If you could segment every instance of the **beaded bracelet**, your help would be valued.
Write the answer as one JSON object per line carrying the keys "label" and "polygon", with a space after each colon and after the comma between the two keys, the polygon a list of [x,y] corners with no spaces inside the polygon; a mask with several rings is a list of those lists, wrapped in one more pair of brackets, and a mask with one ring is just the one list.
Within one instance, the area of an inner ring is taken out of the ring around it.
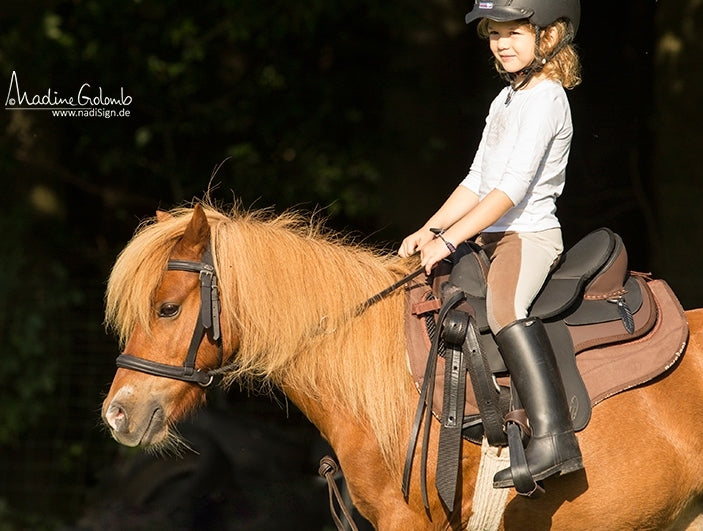
{"label": "beaded bracelet", "polygon": [[443,237],[443,233],[445,232],[445,229],[431,228],[430,227],[430,231],[436,236],[434,237],[439,237],[445,244],[448,249],[449,249],[450,253],[455,253],[457,250],[455,246],[450,242]]}

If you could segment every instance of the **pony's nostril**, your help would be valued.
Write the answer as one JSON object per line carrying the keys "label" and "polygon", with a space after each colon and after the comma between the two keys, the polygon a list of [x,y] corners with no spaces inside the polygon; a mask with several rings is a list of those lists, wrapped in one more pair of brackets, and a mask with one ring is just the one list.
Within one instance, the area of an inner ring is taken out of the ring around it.
{"label": "pony's nostril", "polygon": [[127,425],[127,415],[123,407],[118,403],[112,403],[109,407],[105,415],[105,422],[115,431],[119,432],[125,430]]}

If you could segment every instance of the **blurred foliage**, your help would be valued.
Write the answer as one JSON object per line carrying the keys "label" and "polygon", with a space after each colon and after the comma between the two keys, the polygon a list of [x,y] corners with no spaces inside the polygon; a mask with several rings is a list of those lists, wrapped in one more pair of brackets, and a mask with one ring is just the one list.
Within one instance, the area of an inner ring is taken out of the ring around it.
{"label": "blurred foliage", "polygon": [[[61,346],[62,334],[51,317],[65,311],[67,305],[76,302],[76,291],[67,286],[67,270],[49,256],[41,257],[32,246],[26,246],[26,242],[32,241],[32,234],[37,227],[26,226],[17,221],[31,219],[20,205],[9,205],[12,215],[0,217],[0,231],[7,236],[5,242],[13,252],[6,254],[0,264],[0,299],[4,303],[0,308],[0,335],[3,339],[3,362],[0,366],[0,381],[2,385],[3,421],[0,425],[0,444],[6,444],[15,440],[17,436],[36,423],[45,409],[46,400],[56,392],[56,382],[59,359],[54,353],[65,349],[66,345]],[[61,296],[53,297],[54,290],[61,291]],[[41,248],[42,253],[49,250]]]}
{"label": "blurred foliage", "polygon": [[[132,98],[129,117],[110,124],[97,120],[53,120],[49,123],[37,123],[48,117],[22,116],[22,129],[31,132],[23,148],[24,162],[47,179],[74,186],[106,206],[126,208],[131,216],[135,199],[152,209],[156,199],[169,203],[202,194],[210,170],[224,162],[218,178],[226,177],[229,185],[246,203],[259,199],[262,204],[290,204],[302,201],[330,206],[330,214],[358,218],[377,210],[378,169],[369,155],[381,139],[379,110],[387,68],[387,50],[394,21],[413,5],[378,5],[373,1],[341,2],[308,1],[304,3],[239,1],[201,3],[197,9],[182,9],[178,2],[89,1],[56,3],[42,9],[18,6],[10,31],[0,37],[0,47],[6,51],[1,66],[5,78],[17,70],[22,88],[40,94],[50,88],[62,95],[73,95],[84,81],[114,96],[122,89]],[[32,133],[46,130],[40,139]]]}
{"label": "blurred foliage", "polygon": [[696,126],[703,118],[703,108],[700,104],[703,87],[703,63],[700,59],[703,48],[700,33],[703,22],[703,6],[692,0],[679,0],[675,2],[662,2],[658,9],[657,26],[657,43],[655,56],[657,76],[654,81],[655,111],[653,118],[657,133],[657,140],[653,159],[654,171],[658,177],[653,184],[653,193],[658,199],[657,221],[659,230],[653,264],[653,269],[664,271],[687,307],[703,307],[703,282],[701,278],[703,235],[701,228],[701,205],[703,201],[703,169],[696,159],[703,143],[703,130]]}

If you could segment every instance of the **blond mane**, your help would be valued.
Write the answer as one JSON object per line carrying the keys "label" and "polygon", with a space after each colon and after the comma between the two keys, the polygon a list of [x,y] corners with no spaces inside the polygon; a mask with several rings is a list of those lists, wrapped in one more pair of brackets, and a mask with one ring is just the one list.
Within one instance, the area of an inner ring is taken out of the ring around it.
{"label": "blond mane", "polygon": [[[237,382],[250,388],[267,383],[349,411],[358,418],[366,421],[378,440],[385,458],[392,466],[391,454],[398,451],[401,436],[407,435],[407,424],[399,419],[408,407],[406,398],[410,382],[405,355],[402,289],[358,315],[353,311],[370,297],[393,283],[410,270],[408,262],[351,241],[348,237],[325,230],[321,223],[295,212],[276,215],[266,210],[244,211],[236,207],[227,213],[208,204],[203,204],[211,229],[211,239],[221,294],[223,326],[239,335],[240,343],[236,356],[236,369],[226,377],[228,383]],[[106,295],[106,324],[116,332],[123,346],[136,325],[148,330],[153,316],[153,300],[170,254],[191,218],[192,208],[171,210],[169,219],[157,222],[153,219],[143,223],[117,259],[109,278]]]}

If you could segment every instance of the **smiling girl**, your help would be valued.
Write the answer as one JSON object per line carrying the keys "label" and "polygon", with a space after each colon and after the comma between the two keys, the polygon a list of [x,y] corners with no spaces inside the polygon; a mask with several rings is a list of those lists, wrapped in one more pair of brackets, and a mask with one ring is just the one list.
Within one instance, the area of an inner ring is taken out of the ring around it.
{"label": "smiling girl", "polygon": [[[584,468],[556,361],[542,322],[529,316],[529,307],[563,251],[560,223],[556,215],[556,201],[563,189],[573,130],[569,103],[564,89],[571,89],[580,83],[580,64],[572,43],[580,18],[579,0],[497,0],[490,2],[476,0],[472,9],[466,16],[466,23],[479,19],[478,34],[488,40],[498,73],[509,83],[491,103],[482,137],[468,174],[437,212],[418,230],[404,239],[398,252],[400,256],[409,256],[419,251],[422,265],[428,274],[437,263],[454,253],[458,244],[473,237],[483,246],[491,261],[488,277],[487,306],[489,323],[530,423],[532,436],[525,452],[530,473],[535,481]],[[512,471],[508,468],[497,473],[493,481],[496,487],[513,487]]]}

